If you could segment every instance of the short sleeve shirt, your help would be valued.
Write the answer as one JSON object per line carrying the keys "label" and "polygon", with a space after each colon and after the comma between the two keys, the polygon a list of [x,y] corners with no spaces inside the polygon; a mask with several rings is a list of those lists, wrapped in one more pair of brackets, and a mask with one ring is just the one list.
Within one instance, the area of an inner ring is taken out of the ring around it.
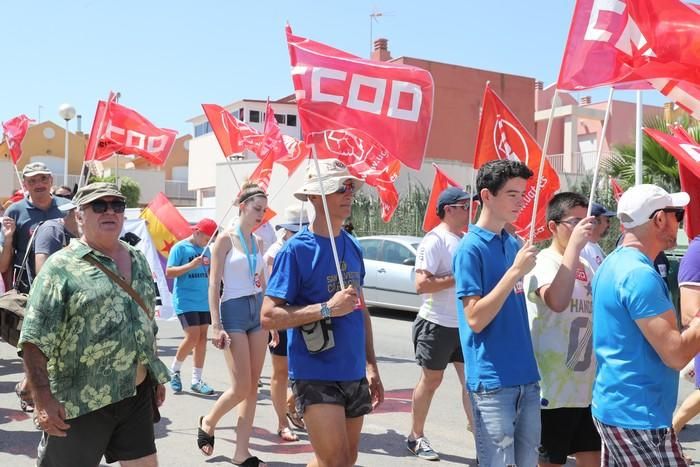
{"label": "short sleeve shirt", "polygon": [[550,247],[538,253],[535,267],[525,278],[525,288],[527,295],[527,305],[533,344],[536,358],[541,377],[541,396],[542,408],[549,409],[568,407],[589,407],[591,400],[592,384],[595,376],[595,362],[592,356],[592,289],[593,271],[585,259],[580,258],[581,266],[576,269],[572,296],[568,306],[562,312],[555,312],[548,307],[537,291],[546,286],[551,285],[561,266],[564,257]]}
{"label": "short sleeve shirt", "polygon": [[133,299],[104,273],[83,258],[90,254],[117,274],[117,268],[113,260],[92,249],[80,240],[74,239],[69,246],[49,257],[38,275],[29,295],[26,313],[18,345],[20,350],[25,343],[35,344],[47,358],[47,367],[51,392],[64,405],[68,420],[136,395],[136,370],[139,363],[145,366],[154,380],[163,383],[169,380],[168,369],[158,358],[155,352],[155,333],[157,328],[154,319],[155,289],[151,273],[145,258],[138,250],[126,244],[132,259],[132,286],[149,308],[148,316]]}
{"label": "short sleeve shirt", "polygon": [[52,219],[43,223],[37,230],[34,243],[34,254],[40,254],[51,255],[63,248],[68,244],[73,237],[64,226],[62,219]]}
{"label": "short sleeve shirt", "polygon": [[202,265],[175,278],[173,285],[173,306],[177,314],[188,312],[209,312],[208,300],[209,266],[210,255],[209,250],[205,252],[204,248],[193,244],[190,240],[186,239],[175,244],[171,249],[167,262],[167,267],[182,266],[200,256],[204,255]]}
{"label": "short sleeve shirt", "polygon": [[602,263],[605,258],[605,255],[602,249],[598,243],[588,242],[581,251],[580,256],[584,258],[588,262],[594,273]]}

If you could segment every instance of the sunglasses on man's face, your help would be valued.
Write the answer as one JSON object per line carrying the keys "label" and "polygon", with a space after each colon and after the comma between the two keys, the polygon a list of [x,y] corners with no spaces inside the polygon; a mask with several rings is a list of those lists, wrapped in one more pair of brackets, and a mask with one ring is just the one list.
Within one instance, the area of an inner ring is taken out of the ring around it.
{"label": "sunglasses on man's face", "polygon": [[347,192],[348,190],[352,193],[356,192],[355,191],[355,187],[354,184],[350,183],[346,184],[343,184],[335,193],[343,194]]}
{"label": "sunglasses on man's face", "polygon": [[106,212],[108,208],[111,208],[113,212],[118,213],[123,213],[126,207],[126,203],[121,200],[117,200],[109,202],[104,200],[97,200],[88,204],[94,213],[101,214]]}
{"label": "sunglasses on man's face", "polygon": [[683,221],[685,210],[682,208],[662,208],[664,209],[659,209],[655,211],[650,215],[649,219],[652,219],[657,212],[662,211],[666,213],[674,213],[677,221],[679,223]]}

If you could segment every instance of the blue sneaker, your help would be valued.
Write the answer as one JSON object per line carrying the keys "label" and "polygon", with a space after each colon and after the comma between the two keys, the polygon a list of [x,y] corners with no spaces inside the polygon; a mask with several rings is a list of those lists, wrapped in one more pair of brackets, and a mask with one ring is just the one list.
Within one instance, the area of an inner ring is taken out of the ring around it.
{"label": "blue sneaker", "polygon": [[206,383],[200,380],[200,381],[195,384],[191,384],[191,391],[202,395],[212,395],[214,392],[213,388],[209,387]]}
{"label": "blue sneaker", "polygon": [[180,371],[176,371],[171,373],[171,378],[170,383],[172,390],[176,393],[181,392],[182,390],[182,384],[180,376]]}

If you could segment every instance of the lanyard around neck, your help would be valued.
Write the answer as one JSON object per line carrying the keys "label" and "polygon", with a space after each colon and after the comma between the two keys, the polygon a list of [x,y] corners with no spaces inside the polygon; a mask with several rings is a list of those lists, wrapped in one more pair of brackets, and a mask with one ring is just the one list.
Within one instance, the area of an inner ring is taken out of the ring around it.
{"label": "lanyard around neck", "polygon": [[249,268],[249,272],[250,276],[253,281],[255,280],[255,274],[257,263],[257,250],[256,243],[252,234],[250,235],[252,247],[252,254],[248,251],[247,243],[239,225],[238,230],[238,234],[240,241],[248,262]]}

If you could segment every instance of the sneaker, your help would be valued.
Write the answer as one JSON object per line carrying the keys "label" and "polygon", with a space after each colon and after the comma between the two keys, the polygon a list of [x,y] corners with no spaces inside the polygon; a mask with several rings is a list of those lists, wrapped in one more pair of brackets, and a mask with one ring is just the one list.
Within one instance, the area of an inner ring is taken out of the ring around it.
{"label": "sneaker", "polygon": [[433,450],[427,438],[425,437],[420,437],[415,440],[407,439],[407,447],[413,454],[422,459],[427,460],[434,461],[438,461],[439,457],[438,453]]}
{"label": "sneaker", "polygon": [[171,377],[170,384],[173,391],[177,393],[182,391],[182,384],[180,376],[180,371],[176,371],[171,373]]}
{"label": "sneaker", "polygon": [[209,387],[205,382],[201,381],[191,385],[191,391],[202,395],[212,395],[214,392],[213,388]]}

